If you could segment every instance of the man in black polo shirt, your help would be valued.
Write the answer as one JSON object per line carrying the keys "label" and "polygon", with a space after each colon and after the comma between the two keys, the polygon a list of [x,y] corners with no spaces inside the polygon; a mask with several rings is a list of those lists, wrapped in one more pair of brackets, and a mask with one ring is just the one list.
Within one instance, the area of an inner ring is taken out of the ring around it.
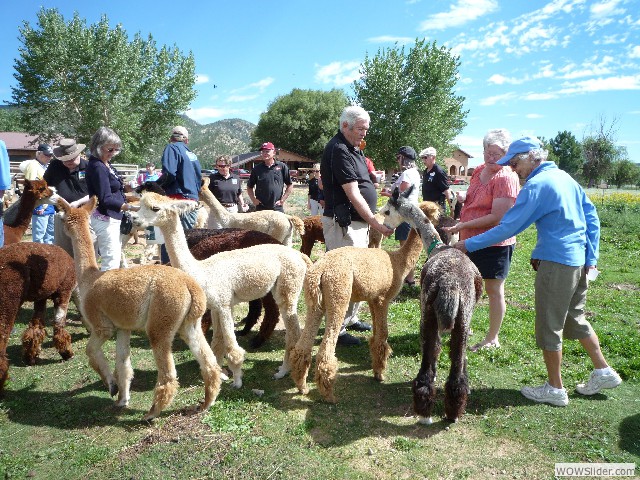
{"label": "man in black polo shirt", "polygon": [[420,152],[420,156],[425,165],[425,170],[423,175],[422,194],[423,201],[430,201],[438,203],[444,210],[445,206],[445,201],[449,202],[451,195],[448,178],[445,172],[440,166],[436,164],[436,149],[432,147],[428,147]]}
{"label": "man in black polo shirt", "polygon": [[[217,172],[210,175],[210,181],[209,188],[214,195],[227,211],[234,213],[247,210],[242,194],[241,185],[241,181],[237,176],[230,173],[231,163],[232,163],[230,155],[222,155],[217,158],[216,163]],[[210,215],[207,228],[216,229],[222,228],[222,225]]]}
{"label": "man in black polo shirt", "polygon": [[275,148],[272,142],[264,142],[260,148],[263,164],[256,165],[252,170],[247,186],[247,194],[255,206],[257,211],[264,210],[272,210],[279,211],[284,213],[284,203],[293,190],[293,185],[290,178],[289,169],[285,163],[275,160]]}

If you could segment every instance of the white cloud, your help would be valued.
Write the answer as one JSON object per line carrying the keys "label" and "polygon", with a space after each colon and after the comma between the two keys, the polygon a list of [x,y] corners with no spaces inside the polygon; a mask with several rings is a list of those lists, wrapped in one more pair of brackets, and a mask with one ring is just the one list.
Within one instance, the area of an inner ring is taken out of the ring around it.
{"label": "white cloud", "polygon": [[204,74],[196,74],[195,84],[201,84],[208,83],[210,80],[208,75]]}
{"label": "white cloud", "polygon": [[526,114],[525,117],[529,119],[538,119],[543,118],[543,115],[539,114],[531,113],[530,114]]}
{"label": "white cloud", "polygon": [[495,104],[500,102],[504,102],[515,99],[517,95],[513,92],[508,92],[508,93],[487,97],[479,101],[480,105],[485,106],[491,106]]}
{"label": "white cloud", "polygon": [[458,27],[470,22],[497,9],[498,5],[497,0],[458,0],[457,3],[451,6],[448,12],[442,12],[431,15],[419,25],[418,30],[422,32],[426,31],[443,30],[452,27]]}
{"label": "white cloud", "polygon": [[629,53],[629,58],[640,58],[640,46],[638,45],[631,47]]}
{"label": "white cloud", "polygon": [[597,57],[588,60],[582,64],[579,69],[575,64],[570,64],[562,68],[563,74],[561,78],[567,79],[571,79],[591,76],[604,75],[608,75],[612,73],[612,71],[609,65],[615,63],[613,57],[604,55],[600,61]]}
{"label": "white cloud", "polygon": [[268,87],[276,80],[270,76],[265,78],[258,81],[238,88],[231,90],[232,94],[252,89],[257,89],[259,93],[263,93],[266,89]]}
{"label": "white cloud", "polygon": [[233,111],[212,107],[202,107],[200,108],[196,108],[190,109],[185,112],[187,116],[198,122],[202,123],[203,121],[210,120],[227,116]]}
{"label": "white cloud", "polygon": [[624,90],[640,90],[640,74],[636,75],[618,76],[603,78],[591,79],[573,83],[565,83],[564,86],[559,93],[564,94],[581,94],[601,91]]}
{"label": "white cloud", "polygon": [[353,61],[349,62],[341,62],[337,61],[323,66],[315,65],[316,70],[315,79],[317,81],[324,84],[333,84],[337,86],[341,86],[349,84],[361,77],[359,72],[360,62]]}
{"label": "white cloud", "polygon": [[625,8],[618,8],[621,3],[621,0],[606,0],[593,4],[590,8],[590,12],[593,19],[600,19],[616,15],[620,15],[625,13]]}
{"label": "white cloud", "polygon": [[400,45],[405,45],[411,43],[415,41],[415,39],[410,37],[404,37],[396,36],[384,35],[382,36],[374,37],[367,39],[368,42],[377,44],[386,43],[397,43]]}
{"label": "white cloud", "polygon": [[523,95],[522,99],[531,101],[557,99],[560,96],[556,93],[550,92],[546,93],[527,93]]}
{"label": "white cloud", "polygon": [[529,79],[527,77],[519,79],[513,77],[509,78],[504,76],[500,74],[493,74],[487,81],[490,83],[500,85],[506,84],[510,84],[515,85],[523,83]]}

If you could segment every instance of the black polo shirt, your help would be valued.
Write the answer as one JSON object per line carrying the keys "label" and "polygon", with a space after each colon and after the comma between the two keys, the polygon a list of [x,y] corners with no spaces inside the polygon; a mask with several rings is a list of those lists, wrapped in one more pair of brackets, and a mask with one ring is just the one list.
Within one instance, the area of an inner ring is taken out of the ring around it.
{"label": "black polo shirt", "polygon": [[316,201],[320,200],[319,199],[320,190],[319,185],[318,179],[314,177],[309,180],[308,185],[308,196],[312,199]]}
{"label": "black polo shirt", "polygon": [[[357,182],[359,191],[373,213],[377,209],[377,192],[370,178],[364,155],[360,150],[350,145],[340,130],[327,144],[324,151],[321,164],[321,174],[323,185],[323,192],[325,204],[323,215],[331,218],[334,214],[334,205],[350,203],[342,185],[352,182]],[[364,221],[352,206],[351,211],[351,218],[355,221]]]}
{"label": "black polo shirt", "polygon": [[425,171],[423,175],[422,194],[422,199],[425,201],[430,201],[439,203],[444,206],[445,200],[443,192],[450,188],[447,176],[440,166],[435,163],[433,167],[430,171]]}
{"label": "black polo shirt", "polygon": [[231,175],[227,178],[217,172],[210,175],[210,181],[209,188],[216,198],[223,204],[237,204],[239,195],[241,194],[241,181],[236,175]]}
{"label": "black polo shirt", "polygon": [[81,159],[79,165],[76,170],[70,171],[59,159],[52,159],[48,167],[45,172],[43,177],[47,184],[56,188],[58,194],[68,202],[73,202],[88,195],[88,188],[85,177],[85,171],[88,164],[87,160]]}
{"label": "black polo shirt", "polygon": [[276,161],[269,167],[262,163],[256,165],[252,170],[247,186],[250,188],[255,187],[255,196],[261,203],[265,209],[273,209],[276,201],[280,200],[282,197],[285,183],[287,186],[292,184],[289,173],[289,169],[284,162]]}

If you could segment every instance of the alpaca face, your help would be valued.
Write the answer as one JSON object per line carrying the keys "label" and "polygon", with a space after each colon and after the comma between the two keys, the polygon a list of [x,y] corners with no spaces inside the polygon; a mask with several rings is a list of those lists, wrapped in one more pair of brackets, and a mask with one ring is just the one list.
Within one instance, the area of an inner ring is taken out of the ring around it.
{"label": "alpaca face", "polygon": [[145,192],[142,196],[140,202],[140,209],[132,217],[135,224],[140,227],[156,226],[160,227],[172,224],[178,222],[178,218],[181,214],[190,212],[198,208],[198,204],[195,202],[173,199],[150,192]]}
{"label": "alpaca face", "polygon": [[425,215],[417,207],[407,200],[414,186],[412,186],[404,192],[400,193],[398,188],[395,189],[392,197],[390,197],[387,203],[379,212],[384,216],[384,225],[390,228],[395,228],[405,221],[415,226],[416,221],[426,220]]}

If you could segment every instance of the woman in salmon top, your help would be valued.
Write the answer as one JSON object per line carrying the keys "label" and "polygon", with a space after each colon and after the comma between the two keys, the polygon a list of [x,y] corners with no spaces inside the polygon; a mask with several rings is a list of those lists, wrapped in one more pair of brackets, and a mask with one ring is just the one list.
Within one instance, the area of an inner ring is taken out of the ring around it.
{"label": "woman in salmon top", "polygon": [[[444,230],[454,233],[460,232],[460,240],[464,240],[484,232],[498,224],[504,215],[513,205],[520,189],[518,176],[510,167],[497,165],[496,162],[505,155],[511,141],[511,134],[503,128],[488,131],[483,140],[484,154],[484,163],[475,169],[465,198],[464,192],[458,192],[458,201],[464,202],[459,224]],[[496,348],[500,346],[498,335],[506,310],[504,291],[504,283],[508,274],[516,239],[512,237],[504,241],[472,253],[467,254],[478,268],[484,280],[484,287],[489,299],[489,315],[490,323],[488,332],[482,341],[470,347],[471,352],[483,348]]]}

